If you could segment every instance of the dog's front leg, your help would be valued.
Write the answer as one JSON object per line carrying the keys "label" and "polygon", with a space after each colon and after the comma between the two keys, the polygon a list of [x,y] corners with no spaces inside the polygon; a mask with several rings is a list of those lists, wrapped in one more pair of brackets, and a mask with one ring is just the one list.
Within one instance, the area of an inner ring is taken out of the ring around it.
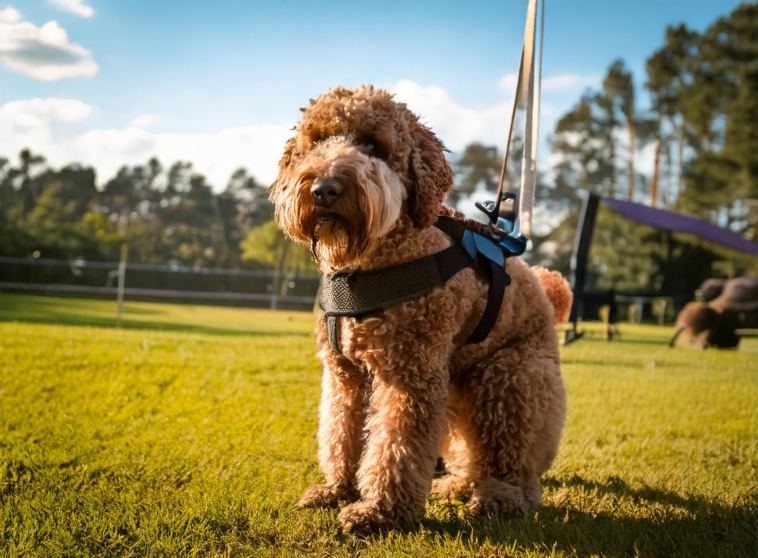
{"label": "dog's front leg", "polygon": [[320,408],[318,441],[320,466],[326,480],[325,484],[316,484],[307,489],[298,503],[299,507],[329,507],[346,504],[356,501],[359,497],[355,480],[363,444],[363,431],[365,420],[364,398],[365,392],[365,379],[357,368],[345,358],[328,351],[323,360],[322,390]]}
{"label": "dog's front leg", "polygon": [[363,500],[343,508],[339,517],[342,527],[348,533],[357,536],[365,536],[383,530],[408,528],[415,524],[424,508],[425,501],[430,489],[444,423],[447,398],[448,371],[436,357],[422,362],[423,355],[415,355],[401,366],[370,370],[374,375],[372,386],[371,409],[367,423],[368,439],[358,474],[358,484]]}

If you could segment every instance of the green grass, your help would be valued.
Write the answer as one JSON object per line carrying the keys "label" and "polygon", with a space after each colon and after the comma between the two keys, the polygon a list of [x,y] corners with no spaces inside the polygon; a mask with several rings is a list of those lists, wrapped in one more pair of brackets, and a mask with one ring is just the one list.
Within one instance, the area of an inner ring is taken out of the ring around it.
{"label": "green grass", "polygon": [[665,344],[671,329],[622,325],[623,342],[608,343],[592,336],[564,349],[564,369],[571,407],[558,461],[544,479],[544,506],[536,512],[509,519],[470,517],[464,507],[446,508],[432,501],[418,531],[359,542],[342,537],[334,510],[304,511],[293,508],[302,490],[319,479],[315,453],[319,379],[310,314],[127,303],[127,329],[112,328],[114,303],[0,295],[0,556],[460,556],[758,556],[758,356],[748,351],[670,351]]}
{"label": "green grass", "polygon": [[[151,329],[224,334],[253,334],[258,333],[296,335],[308,335],[313,328],[313,318],[308,312],[279,311],[275,313],[258,309],[174,304],[161,304],[125,301],[123,316],[123,327],[129,329]],[[114,301],[46,297],[0,293],[0,321],[14,321],[109,327],[116,327],[117,306]]]}

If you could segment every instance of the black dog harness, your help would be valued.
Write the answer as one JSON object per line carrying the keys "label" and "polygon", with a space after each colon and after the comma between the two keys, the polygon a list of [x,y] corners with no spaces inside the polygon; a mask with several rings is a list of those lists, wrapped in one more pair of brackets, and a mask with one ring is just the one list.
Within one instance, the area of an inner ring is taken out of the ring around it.
{"label": "black dog harness", "polygon": [[505,287],[512,281],[504,270],[505,251],[490,239],[466,229],[460,222],[448,217],[439,217],[434,226],[451,236],[455,241],[451,246],[437,253],[398,265],[371,271],[326,275],[320,291],[319,304],[326,317],[329,342],[333,351],[341,355],[338,338],[338,317],[343,316],[357,317],[423,296],[436,287],[442,285],[462,270],[474,264],[484,273],[489,282],[488,300],[480,321],[465,343],[474,344],[484,341],[497,320],[504,296]]}

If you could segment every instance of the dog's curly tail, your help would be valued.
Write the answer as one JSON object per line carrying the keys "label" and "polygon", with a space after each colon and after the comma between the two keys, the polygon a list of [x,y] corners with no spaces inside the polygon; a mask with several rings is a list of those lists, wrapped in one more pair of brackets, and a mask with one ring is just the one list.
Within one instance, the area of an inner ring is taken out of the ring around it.
{"label": "dog's curly tail", "polygon": [[573,299],[573,295],[568,282],[562,276],[559,272],[549,270],[540,266],[536,266],[532,268],[542,288],[547,295],[554,309],[556,324],[560,324],[564,322],[568,319]]}

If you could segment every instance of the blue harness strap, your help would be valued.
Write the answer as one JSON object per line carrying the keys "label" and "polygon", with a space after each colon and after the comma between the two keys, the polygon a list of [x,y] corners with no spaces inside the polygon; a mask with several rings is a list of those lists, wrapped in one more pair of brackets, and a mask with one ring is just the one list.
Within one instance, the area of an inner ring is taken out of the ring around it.
{"label": "blue harness strap", "polygon": [[495,243],[483,236],[468,230],[458,220],[441,216],[434,225],[456,241],[449,247],[437,253],[395,266],[371,271],[325,276],[319,294],[319,304],[326,317],[328,338],[332,350],[340,354],[337,317],[344,316],[357,317],[420,297],[446,282],[460,271],[474,264],[482,271],[489,281],[488,300],[482,316],[474,331],[467,340],[466,345],[484,341],[497,320],[504,296],[505,287],[510,283],[510,277],[505,273],[503,252]]}

